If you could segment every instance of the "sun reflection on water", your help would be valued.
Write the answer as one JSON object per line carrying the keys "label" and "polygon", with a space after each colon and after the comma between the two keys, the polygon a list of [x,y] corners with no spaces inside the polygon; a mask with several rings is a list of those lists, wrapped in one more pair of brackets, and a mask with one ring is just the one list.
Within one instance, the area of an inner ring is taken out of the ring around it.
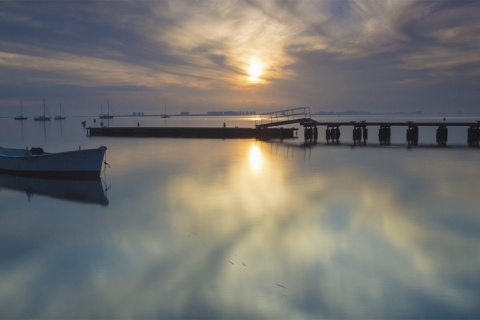
{"label": "sun reflection on water", "polygon": [[254,172],[258,172],[261,168],[263,163],[263,160],[261,152],[258,146],[254,145],[252,145],[250,149],[249,159],[250,161],[250,165],[252,169]]}

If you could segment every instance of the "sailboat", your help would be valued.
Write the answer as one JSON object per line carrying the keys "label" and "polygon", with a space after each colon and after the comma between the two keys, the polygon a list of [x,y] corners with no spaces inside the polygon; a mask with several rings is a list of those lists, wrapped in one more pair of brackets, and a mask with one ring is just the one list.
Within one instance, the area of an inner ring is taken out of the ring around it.
{"label": "sailboat", "polygon": [[108,109],[107,110],[107,114],[104,114],[102,110],[102,112],[99,117],[101,119],[112,119],[114,118],[113,114],[110,114],[110,110],[109,101],[107,100]]}
{"label": "sailboat", "polygon": [[50,121],[51,119],[51,117],[50,116],[46,116],[45,111],[45,99],[43,99],[43,115],[34,117],[34,120],[37,121]]}
{"label": "sailboat", "polygon": [[[60,110],[59,115],[54,117],[55,120],[65,120],[66,118],[65,114],[62,107],[61,102],[60,104]],[[62,114],[63,111],[63,116]]]}
{"label": "sailboat", "polygon": [[22,102],[20,102],[21,106],[21,112],[20,116],[15,117],[14,119],[17,120],[25,120],[29,118],[24,116],[23,115],[23,106]]}
{"label": "sailboat", "polygon": [[165,106],[165,113],[161,115],[161,118],[170,118],[170,115],[167,115],[166,110],[166,103]]}

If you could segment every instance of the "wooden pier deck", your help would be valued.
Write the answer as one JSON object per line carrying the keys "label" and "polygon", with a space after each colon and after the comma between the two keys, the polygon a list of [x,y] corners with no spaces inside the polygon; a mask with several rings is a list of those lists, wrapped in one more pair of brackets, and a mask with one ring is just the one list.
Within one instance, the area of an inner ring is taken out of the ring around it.
{"label": "wooden pier deck", "polygon": [[256,138],[261,140],[276,139],[291,139],[296,137],[297,128],[267,128],[263,129],[257,128],[248,128],[198,127],[88,127],[86,133],[90,136],[104,136],[127,137],[152,137],[175,138],[201,138],[224,139]]}
{"label": "wooden pier deck", "polygon": [[416,122],[412,121],[396,122],[382,121],[384,122],[366,121],[359,121],[337,122],[333,121],[325,122],[321,122],[311,119],[306,120],[300,123],[300,124],[307,127],[312,126],[340,127],[345,126],[361,127],[378,126],[404,126],[402,127],[416,126],[421,127],[428,126],[441,127],[439,126],[455,127],[459,127],[480,126],[480,121],[472,122]]}
{"label": "wooden pier deck", "polygon": [[352,136],[354,144],[361,143],[365,144],[368,139],[368,132],[370,127],[379,127],[378,132],[378,140],[380,144],[387,145],[391,145],[391,127],[406,127],[406,138],[408,146],[417,146],[419,139],[419,127],[437,127],[436,134],[436,141],[438,146],[445,147],[448,140],[448,127],[467,127],[467,144],[471,147],[480,147],[480,121],[457,122],[437,121],[433,122],[421,121],[402,121],[404,122],[387,121],[317,121],[311,118],[310,107],[303,107],[266,113],[258,115],[258,122],[256,119],[256,128],[260,129],[264,129],[297,123],[304,127],[304,137],[306,142],[318,141],[319,136],[318,127],[326,127],[325,132],[325,137],[327,144],[331,142],[338,144],[340,136],[340,127],[353,127]]}
{"label": "wooden pier deck", "polygon": [[[261,140],[278,139],[289,139],[296,138],[298,128],[288,127],[282,127],[298,124],[304,127],[303,131],[305,140],[310,142],[320,140],[318,127],[325,127],[325,138],[327,143],[339,143],[340,133],[340,127],[352,127],[353,144],[367,143],[370,128],[378,127],[378,140],[381,145],[391,145],[391,127],[406,127],[406,141],[409,146],[417,146],[419,141],[419,127],[437,127],[435,138],[438,146],[446,147],[448,139],[448,127],[467,127],[467,145],[471,147],[480,147],[480,121],[458,122],[437,121],[433,122],[421,121],[399,121],[317,121],[311,118],[310,108],[304,107],[266,113],[257,116],[255,120],[255,128],[194,127],[87,127],[87,135],[92,136],[141,137],[189,138],[235,139],[246,138],[253,138]],[[376,137],[375,130],[369,134]]]}

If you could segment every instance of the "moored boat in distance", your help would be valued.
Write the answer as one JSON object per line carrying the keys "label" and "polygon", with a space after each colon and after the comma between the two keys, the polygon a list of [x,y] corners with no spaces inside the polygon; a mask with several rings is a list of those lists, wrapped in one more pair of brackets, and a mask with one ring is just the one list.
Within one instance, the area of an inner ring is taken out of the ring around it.
{"label": "moored boat in distance", "polygon": [[104,162],[104,158],[107,148],[101,145],[98,149],[91,149],[77,150],[54,153],[50,153],[44,152],[42,148],[21,149],[7,148],[0,148],[0,173],[14,175],[40,178],[85,180],[98,179]]}
{"label": "moored boat in distance", "polygon": [[161,115],[161,118],[170,118],[170,115],[167,114],[166,107],[166,103],[165,106],[165,113]]}
{"label": "moored boat in distance", "polygon": [[50,116],[46,116],[45,110],[46,108],[45,104],[45,100],[43,100],[43,115],[38,116],[34,117],[34,120],[37,121],[50,121],[51,119],[51,117]]}
{"label": "moored boat in distance", "polygon": [[20,103],[21,107],[20,105],[21,111],[20,116],[17,116],[13,119],[18,120],[26,120],[29,118],[23,115],[23,105],[21,101]]}
{"label": "moored boat in distance", "polygon": [[110,109],[109,102],[107,99],[107,113],[105,114],[103,113],[103,109],[100,115],[99,116],[100,119],[112,119],[114,118],[113,111],[111,115],[110,113]]}
{"label": "moored boat in distance", "polygon": [[66,118],[65,113],[62,107],[61,102],[60,104],[60,110],[59,115],[54,117],[55,120],[65,120]]}

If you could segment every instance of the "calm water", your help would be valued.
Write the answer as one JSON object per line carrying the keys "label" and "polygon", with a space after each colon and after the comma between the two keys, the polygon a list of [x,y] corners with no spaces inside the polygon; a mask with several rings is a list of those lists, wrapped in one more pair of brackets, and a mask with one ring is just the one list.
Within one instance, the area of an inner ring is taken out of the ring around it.
{"label": "calm water", "polygon": [[[109,166],[101,182],[91,184],[46,182],[0,176],[0,318],[41,319],[173,319],[177,318],[370,319],[471,319],[480,318],[480,150],[460,147],[466,145],[466,128],[451,129],[449,142],[456,147],[444,149],[433,148],[377,147],[375,128],[370,129],[371,147],[350,148],[351,129],[342,129],[343,145],[303,148],[301,139],[282,143],[247,140],[124,138],[87,137],[80,123],[82,117],[47,123],[0,119],[0,147],[25,147],[40,146],[49,151],[106,146]],[[205,118],[160,119],[115,118],[109,125],[152,125],[231,126],[254,126],[251,120],[236,118]],[[433,130],[420,128],[420,142],[426,145],[435,143]],[[393,129],[393,142],[404,143],[405,133],[403,129]]]}

